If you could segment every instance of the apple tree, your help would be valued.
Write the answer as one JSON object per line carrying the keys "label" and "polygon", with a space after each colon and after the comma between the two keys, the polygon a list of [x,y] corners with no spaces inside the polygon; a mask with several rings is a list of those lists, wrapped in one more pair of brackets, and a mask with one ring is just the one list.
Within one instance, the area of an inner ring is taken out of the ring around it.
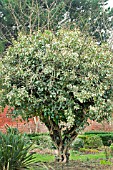
{"label": "apple tree", "polygon": [[2,106],[4,102],[11,107],[14,107],[13,114],[15,116],[21,115],[23,118],[33,116],[39,116],[42,122],[44,122],[48,129],[51,137],[55,144],[58,150],[58,162],[67,162],[69,159],[69,149],[70,145],[77,136],[79,132],[86,125],[88,117],[89,118],[100,122],[106,119],[109,120],[111,115],[112,107],[112,101],[113,65],[113,56],[106,45],[98,46],[94,40],[90,36],[85,35],[75,28],[73,31],[64,29],[60,30],[55,33],[47,30],[42,33],[38,32],[31,35],[19,35],[17,41],[13,41],[13,46],[9,47],[2,61],[2,94]]}

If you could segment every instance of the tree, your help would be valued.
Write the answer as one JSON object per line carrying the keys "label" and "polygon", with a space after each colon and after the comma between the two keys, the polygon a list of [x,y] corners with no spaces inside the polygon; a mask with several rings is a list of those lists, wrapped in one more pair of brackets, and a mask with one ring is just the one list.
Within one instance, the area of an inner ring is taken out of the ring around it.
{"label": "tree", "polygon": [[[43,30],[48,29],[56,31],[59,27],[59,23],[62,23],[63,18],[67,11],[69,14],[71,27],[76,23],[81,30],[86,30],[100,42],[106,41],[109,36],[108,31],[110,29],[113,27],[113,18],[111,17],[113,14],[113,10],[109,9],[104,10],[104,5],[107,4],[108,0],[70,0],[58,0],[23,0],[0,0],[0,23],[1,33],[0,31],[1,39],[0,41],[1,51],[3,51],[3,45],[7,46],[12,43],[11,42],[12,35],[15,39],[16,38],[18,34],[18,32],[22,31],[31,34],[33,34],[31,33],[40,29]],[[108,20],[110,16],[111,20]]]}
{"label": "tree", "polygon": [[13,42],[13,46],[9,47],[6,54],[3,59],[3,69],[2,74],[3,88],[2,107],[4,103],[14,107],[13,113],[16,117],[19,113],[23,118],[38,115],[48,128],[50,135],[58,150],[58,162],[67,162],[69,158],[69,146],[87,122],[88,118],[101,122],[102,120],[109,119],[112,108],[112,102],[111,98],[113,78],[113,58],[111,53],[106,45],[98,47],[94,40],[88,36],[83,34],[77,29],[72,31],[68,30],[60,30],[56,33],[46,30],[44,33],[38,32],[33,35],[24,35],[20,34],[17,40]]}
{"label": "tree", "polygon": [[40,29],[42,30],[51,28],[55,30],[57,26],[59,20],[62,19],[62,16],[65,12],[65,3],[61,0],[60,1],[54,0],[56,1],[50,0],[23,0],[14,0],[16,1],[10,0],[0,0],[0,21],[1,19],[0,25],[1,31],[0,33],[3,40],[1,41],[6,40],[4,41],[8,43],[9,46],[12,37],[16,38],[19,31],[20,32],[21,31],[28,34],[33,34],[31,33]]}
{"label": "tree", "polygon": [[67,9],[70,13],[71,22],[72,21],[74,20],[81,30],[85,30],[89,32],[90,35],[95,37],[100,43],[104,42],[108,39],[109,35],[108,30],[112,28],[113,30],[113,19],[112,17],[110,21],[109,18],[112,14],[113,17],[113,13],[112,9],[108,8],[105,8],[108,3],[108,0],[71,0],[73,1],[66,0]]}

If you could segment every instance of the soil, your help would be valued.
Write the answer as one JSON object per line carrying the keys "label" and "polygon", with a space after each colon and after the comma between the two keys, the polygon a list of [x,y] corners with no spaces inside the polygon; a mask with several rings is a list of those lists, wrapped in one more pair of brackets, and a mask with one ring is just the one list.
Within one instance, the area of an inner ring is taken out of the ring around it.
{"label": "soil", "polygon": [[100,160],[95,160],[97,161],[92,160],[94,161],[81,162],[83,161],[69,161],[69,163],[67,164],[51,163],[47,163],[40,165],[42,164],[37,165],[37,170],[113,170],[113,163],[112,161],[112,165],[104,165],[100,164]]}
{"label": "soil", "polygon": [[113,170],[113,165],[102,165],[101,166],[100,161],[91,161],[93,162],[89,161],[85,162],[79,161],[70,161],[68,165],[64,165],[62,169],[62,167],[55,168],[55,170]]}

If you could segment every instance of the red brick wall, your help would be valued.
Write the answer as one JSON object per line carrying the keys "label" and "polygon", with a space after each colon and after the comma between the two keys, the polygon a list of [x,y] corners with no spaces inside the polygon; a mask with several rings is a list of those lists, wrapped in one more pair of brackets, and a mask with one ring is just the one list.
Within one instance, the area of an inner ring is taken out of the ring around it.
{"label": "red brick wall", "polygon": [[[18,129],[19,131],[23,133],[24,132],[28,133],[32,133],[36,132],[36,131],[41,133],[43,132],[47,132],[47,128],[45,127],[43,123],[41,123],[37,117],[36,122],[36,123],[35,124],[34,118],[30,118],[28,122],[26,121],[24,121],[20,118],[22,117],[15,118],[17,119],[12,119],[10,115],[6,114],[8,113],[8,108],[7,106],[1,114],[0,112],[0,131],[1,131],[5,132],[6,130],[5,125],[6,127],[6,124],[11,127],[19,128]],[[37,130],[36,128],[36,124],[37,122]]]}
{"label": "red brick wall", "polygon": [[97,131],[113,131],[113,122],[109,123],[108,123],[105,121],[101,122],[103,123],[98,123],[95,121],[93,121],[88,119],[89,124],[90,125],[86,127],[85,130],[86,131],[94,131],[92,130]]}

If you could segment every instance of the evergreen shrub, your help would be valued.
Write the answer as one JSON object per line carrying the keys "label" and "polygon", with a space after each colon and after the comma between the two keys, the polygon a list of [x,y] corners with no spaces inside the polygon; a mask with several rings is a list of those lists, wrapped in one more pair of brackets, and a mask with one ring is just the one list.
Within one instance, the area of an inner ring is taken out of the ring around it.
{"label": "evergreen shrub", "polygon": [[80,135],[80,138],[83,138],[84,140],[89,136],[98,135],[101,139],[103,143],[104,146],[110,146],[111,144],[112,142],[113,144],[113,132],[109,132],[97,131],[89,131],[91,132],[86,132],[82,135]]}
{"label": "evergreen shrub", "polygon": [[84,144],[84,143],[83,139],[79,138],[77,138],[73,141],[72,145],[72,149],[75,150],[80,150],[78,149],[83,148]]}
{"label": "evergreen shrub", "polygon": [[34,143],[36,144],[38,148],[43,149],[47,148],[50,149],[55,149],[55,147],[53,141],[51,139],[50,135],[47,133],[42,133],[36,134],[32,133],[34,134],[28,134],[28,136],[32,142],[36,142]]}
{"label": "evergreen shrub", "polygon": [[88,138],[86,138],[84,146],[86,148],[92,149],[93,147],[94,149],[97,148],[104,146],[103,145],[103,143],[101,139],[98,135],[94,135],[92,136],[88,136]]}

